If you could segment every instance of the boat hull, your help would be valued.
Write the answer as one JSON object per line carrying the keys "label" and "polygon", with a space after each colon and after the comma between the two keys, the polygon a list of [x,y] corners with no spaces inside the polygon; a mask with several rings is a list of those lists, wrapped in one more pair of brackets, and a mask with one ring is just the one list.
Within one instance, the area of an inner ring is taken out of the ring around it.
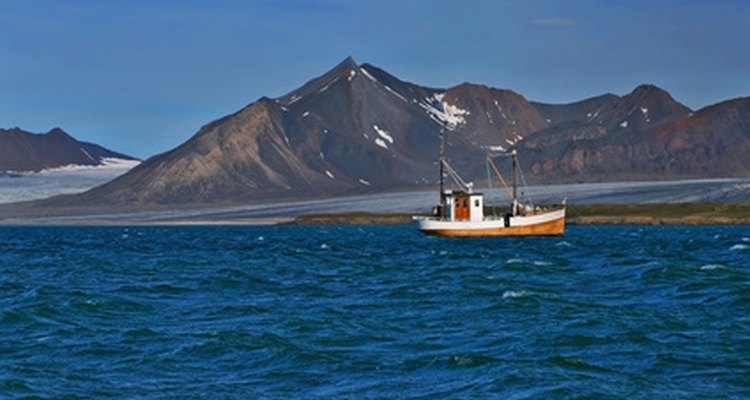
{"label": "boat hull", "polygon": [[505,219],[485,219],[481,221],[450,221],[427,217],[416,217],[415,221],[421,231],[426,234],[431,235],[451,237],[507,236],[556,236],[563,235],[565,230],[565,208],[528,216],[521,216],[511,217],[507,227]]}

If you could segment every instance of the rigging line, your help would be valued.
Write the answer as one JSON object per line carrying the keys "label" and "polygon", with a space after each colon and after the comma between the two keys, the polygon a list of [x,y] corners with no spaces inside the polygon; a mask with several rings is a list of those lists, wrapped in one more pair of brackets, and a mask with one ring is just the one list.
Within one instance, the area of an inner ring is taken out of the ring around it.
{"label": "rigging line", "polygon": [[492,189],[492,185],[490,169],[489,164],[490,163],[486,163],[485,166],[486,166],[487,182],[487,187],[488,189]]}
{"label": "rigging line", "polygon": [[491,166],[495,173],[498,178],[505,189],[508,195],[512,198],[512,194],[509,187],[506,182],[502,176],[502,175],[488,154],[486,157],[487,163],[490,167]]}
{"label": "rigging line", "polygon": [[473,184],[465,182],[460,176],[450,165],[447,160],[443,160],[443,164],[449,175],[454,181],[454,182],[460,186],[465,190],[470,191],[472,190]]}
{"label": "rigging line", "polygon": [[[524,173],[522,168],[520,168],[520,160],[518,160],[518,156],[516,154],[516,158],[518,162],[519,166],[518,171],[519,169],[522,184],[526,190],[527,193],[528,191],[528,185],[526,181]],[[529,194],[524,195],[528,200],[533,209],[534,204],[533,200]]]}
{"label": "rigging line", "polygon": [[[490,192],[492,188],[492,182],[490,168],[490,163],[486,161],[485,166],[486,166],[487,180],[488,192]],[[496,208],[492,206],[492,213],[493,217],[497,217],[496,212]],[[489,157],[489,155],[486,156]]]}

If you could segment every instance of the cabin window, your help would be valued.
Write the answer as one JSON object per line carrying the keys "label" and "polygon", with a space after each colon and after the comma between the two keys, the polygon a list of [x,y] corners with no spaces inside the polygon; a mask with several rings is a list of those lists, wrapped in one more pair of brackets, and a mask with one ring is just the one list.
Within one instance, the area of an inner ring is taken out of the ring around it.
{"label": "cabin window", "polygon": [[475,199],[475,203],[474,205],[475,207],[479,207],[480,203],[479,205],[479,199]]}

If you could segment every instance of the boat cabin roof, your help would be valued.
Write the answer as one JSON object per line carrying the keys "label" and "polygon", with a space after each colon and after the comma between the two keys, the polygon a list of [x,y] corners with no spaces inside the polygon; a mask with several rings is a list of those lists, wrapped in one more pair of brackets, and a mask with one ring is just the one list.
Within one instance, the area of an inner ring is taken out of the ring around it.
{"label": "boat cabin roof", "polygon": [[480,192],[472,192],[470,193],[466,191],[462,190],[446,190],[443,195],[450,196],[459,196],[463,195],[474,196],[482,196],[484,195]]}

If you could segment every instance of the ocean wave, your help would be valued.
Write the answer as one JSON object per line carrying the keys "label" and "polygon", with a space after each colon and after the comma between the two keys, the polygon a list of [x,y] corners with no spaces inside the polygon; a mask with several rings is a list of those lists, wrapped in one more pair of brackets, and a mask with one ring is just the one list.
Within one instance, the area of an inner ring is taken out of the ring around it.
{"label": "ocean wave", "polygon": [[749,248],[750,248],[750,245],[744,244],[736,244],[730,248],[730,251],[745,250]]}
{"label": "ocean wave", "polygon": [[707,264],[700,267],[700,270],[709,270],[727,269],[727,267],[721,264]]}
{"label": "ocean wave", "polygon": [[[673,397],[711,398],[718,386],[727,397],[742,397],[736,376],[743,376],[746,357],[735,346],[747,337],[745,314],[728,312],[748,306],[741,264],[750,250],[727,251],[734,244],[750,245],[745,227],[664,227],[643,229],[643,240],[623,240],[634,227],[573,227],[566,238],[573,248],[554,247],[562,238],[467,241],[437,240],[420,236],[411,226],[327,228],[328,233],[292,226],[266,227],[105,227],[3,227],[0,251],[0,326],[4,362],[24,367],[7,369],[0,392],[11,398],[66,396],[54,388],[67,381],[80,397],[154,398],[154,389],[181,398],[207,392],[230,398],[426,398],[631,397],[634,392],[646,398]],[[12,381],[28,383],[29,389],[7,386]],[[681,358],[656,358],[660,354],[676,354]],[[721,240],[711,239],[716,232],[722,232]]]}
{"label": "ocean wave", "polygon": [[503,299],[514,298],[522,298],[529,297],[533,295],[533,294],[534,293],[523,290],[519,291],[515,291],[509,290],[511,291],[505,291],[502,296]]}

